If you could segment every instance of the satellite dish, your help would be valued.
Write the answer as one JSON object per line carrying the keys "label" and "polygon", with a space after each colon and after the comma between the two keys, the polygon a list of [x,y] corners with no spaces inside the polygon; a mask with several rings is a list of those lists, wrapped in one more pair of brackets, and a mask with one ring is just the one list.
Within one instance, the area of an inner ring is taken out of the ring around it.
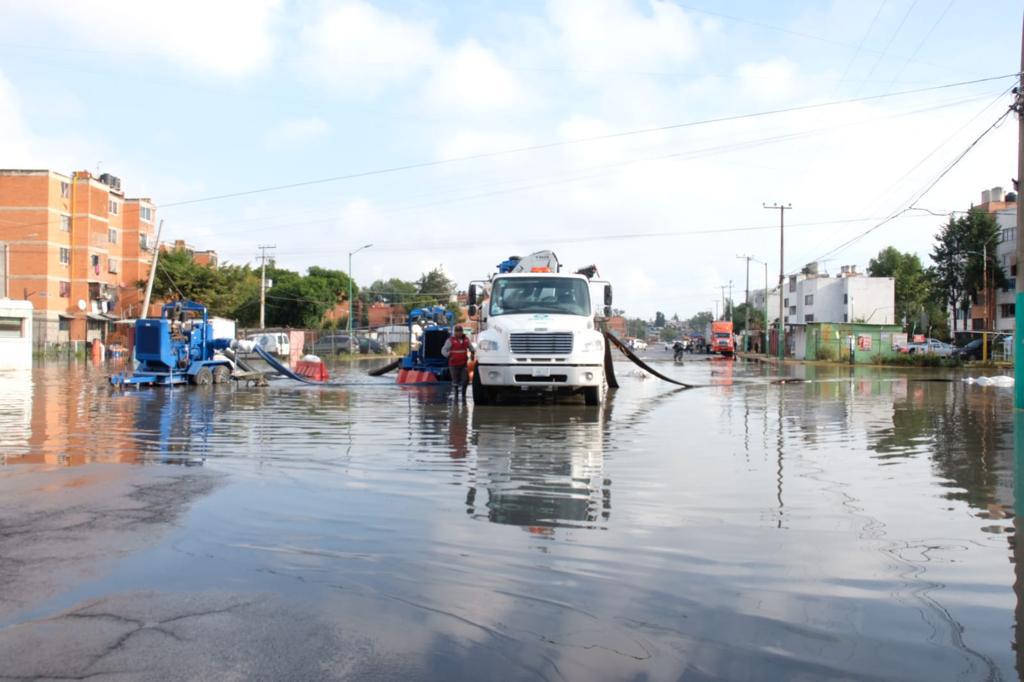
{"label": "satellite dish", "polygon": [[86,304],[85,300],[81,299],[79,299],[77,303],[77,306],[80,311],[85,311],[86,309]]}

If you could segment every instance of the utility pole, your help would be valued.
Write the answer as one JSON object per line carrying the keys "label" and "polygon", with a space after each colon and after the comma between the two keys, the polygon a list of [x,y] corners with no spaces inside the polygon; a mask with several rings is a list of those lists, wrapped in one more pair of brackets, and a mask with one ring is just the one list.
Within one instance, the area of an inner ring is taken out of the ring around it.
{"label": "utility pole", "polygon": [[[749,325],[750,313],[749,267],[752,257],[748,255],[739,256],[738,254],[737,258],[746,260],[746,272],[745,297],[744,326],[744,338],[743,348],[744,352],[749,352],[749,343],[750,329]],[[765,293],[767,297],[767,287]]]}
{"label": "utility pole", "polygon": [[[727,315],[726,290],[731,285],[720,285],[719,287],[721,290],[722,316],[723,320]],[[717,318],[717,314],[716,312],[716,320]]]}
{"label": "utility pole", "polygon": [[159,259],[160,247],[160,239],[164,220],[162,218],[159,223],[153,247],[154,254],[144,297],[143,308],[139,317],[143,319],[147,318],[151,300],[152,291]]}
{"label": "utility pole", "polygon": [[777,354],[780,361],[784,359],[785,344],[784,329],[784,299],[783,295],[784,289],[784,219],[785,211],[793,209],[790,203],[783,205],[776,203],[770,206],[763,202],[763,208],[771,210],[778,210],[780,217],[780,258],[779,281],[779,314],[777,340]]}
{"label": "utility pole", "polygon": [[260,299],[260,311],[259,326],[261,330],[265,328],[265,316],[266,272],[266,264],[267,258],[266,251],[269,249],[276,249],[276,245],[258,245],[261,252],[259,258],[261,262],[261,276]]}
{"label": "utility pole", "polygon": [[729,321],[733,321],[733,311],[734,309],[732,295],[732,281],[730,280],[728,285],[729,289],[729,295],[727,300],[728,310],[728,314],[727,316]]}
{"label": "utility pole", "polygon": [[[1015,308],[1014,357],[1015,375],[1015,407],[1019,410],[1024,409],[1024,335],[1024,268],[1024,214],[1024,199],[1020,190],[1024,184],[1024,24],[1022,24],[1021,55],[1021,62],[1018,88],[1014,89],[1015,99],[1012,106],[1018,115],[1018,155],[1016,217],[1016,285]],[[1017,439],[1024,439],[1024,435],[1018,434]]]}

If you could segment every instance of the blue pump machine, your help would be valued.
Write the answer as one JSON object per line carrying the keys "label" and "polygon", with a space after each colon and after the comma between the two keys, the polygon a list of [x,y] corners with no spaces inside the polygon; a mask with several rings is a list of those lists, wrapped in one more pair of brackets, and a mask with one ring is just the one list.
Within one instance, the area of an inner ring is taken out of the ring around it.
{"label": "blue pump machine", "polygon": [[207,307],[192,301],[177,301],[163,305],[160,319],[140,319],[136,321],[134,355],[138,364],[131,375],[123,373],[112,375],[109,380],[114,386],[133,385],[170,385],[187,382],[198,385],[223,382],[230,378],[233,365],[223,356],[217,356],[217,352],[229,348],[233,339],[213,339],[213,326],[209,323]]}
{"label": "blue pump machine", "polygon": [[412,309],[409,314],[407,323],[410,331],[410,341],[413,337],[412,329],[415,324],[422,328],[419,347],[414,349],[411,343],[409,353],[400,361],[400,383],[407,383],[401,380],[404,374],[401,370],[432,373],[438,382],[447,382],[451,380],[447,359],[441,355],[441,349],[451,332],[454,321],[454,313],[439,306]]}

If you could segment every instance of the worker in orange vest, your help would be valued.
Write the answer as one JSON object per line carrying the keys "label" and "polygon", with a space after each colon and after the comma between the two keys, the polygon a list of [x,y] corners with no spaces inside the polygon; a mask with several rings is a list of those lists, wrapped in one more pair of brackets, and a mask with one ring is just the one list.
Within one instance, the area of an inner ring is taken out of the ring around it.
{"label": "worker in orange vest", "polygon": [[464,333],[463,328],[460,324],[456,324],[453,331],[453,336],[448,337],[440,353],[448,359],[452,385],[457,399],[459,390],[461,390],[462,400],[465,402],[468,384],[468,361],[471,355],[475,357],[476,347]]}

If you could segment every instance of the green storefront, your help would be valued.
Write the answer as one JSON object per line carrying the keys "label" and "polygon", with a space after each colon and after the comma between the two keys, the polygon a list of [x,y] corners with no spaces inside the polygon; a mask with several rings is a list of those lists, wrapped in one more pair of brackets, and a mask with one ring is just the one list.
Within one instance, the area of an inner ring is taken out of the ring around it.
{"label": "green storefront", "polygon": [[851,362],[851,351],[853,355],[852,363],[876,363],[887,357],[894,357],[899,355],[898,345],[906,345],[907,336],[899,325],[880,325],[857,323],[810,323],[803,325],[804,359],[811,360],[825,360]]}

